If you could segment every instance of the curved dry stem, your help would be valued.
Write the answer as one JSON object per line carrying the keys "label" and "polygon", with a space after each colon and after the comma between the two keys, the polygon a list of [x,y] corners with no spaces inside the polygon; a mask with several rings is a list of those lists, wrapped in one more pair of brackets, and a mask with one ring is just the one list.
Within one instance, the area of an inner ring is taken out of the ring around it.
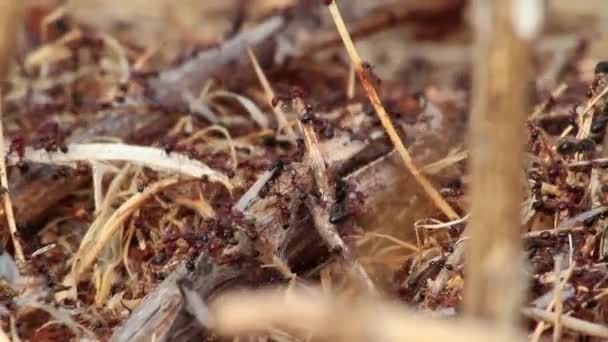
{"label": "curved dry stem", "polygon": [[248,48],[248,54],[253,67],[256,74],[264,90],[268,103],[272,108],[279,126],[277,130],[280,134],[281,129],[285,129],[287,136],[292,139],[295,139],[296,136],[287,119],[285,114],[281,108],[281,107],[272,103],[275,96],[274,92],[255,55],[251,48]]}
{"label": "curved dry stem", "polygon": [[120,206],[110,217],[105,224],[95,231],[89,230],[83,239],[79,248],[76,254],[71,273],[75,285],[81,276],[92,264],[128,217],[146,201],[161,191],[177,184],[184,180],[177,177],[171,177],[159,181],[149,185],[143,192],[135,194]]}

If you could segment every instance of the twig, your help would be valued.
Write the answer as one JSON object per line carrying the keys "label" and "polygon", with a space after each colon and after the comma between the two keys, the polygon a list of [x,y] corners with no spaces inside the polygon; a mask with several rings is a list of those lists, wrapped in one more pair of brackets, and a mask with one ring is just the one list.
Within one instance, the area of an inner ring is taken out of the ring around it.
{"label": "twig", "polygon": [[578,161],[567,164],[568,169],[569,168],[573,168],[591,165],[600,167],[605,165],[608,164],[608,158],[596,158],[598,159],[586,160]]}
{"label": "twig", "polygon": [[558,97],[568,88],[567,84],[563,83],[562,83],[551,93],[550,97],[537,106],[532,114],[530,115],[529,120],[533,120],[535,119],[545,111],[549,105],[551,103]]}
{"label": "twig", "polygon": [[[608,338],[608,328],[604,325],[591,322],[565,315],[561,315],[561,323],[564,328],[593,337],[604,338]],[[541,309],[528,307],[528,308],[523,309],[523,314],[530,318],[550,323],[554,322],[555,318],[555,314]]]}
{"label": "twig", "polygon": [[441,159],[426,165],[420,170],[427,175],[432,175],[436,174],[440,172],[444,169],[460,162],[468,158],[469,156],[469,152],[465,150],[466,151],[462,151],[455,153],[450,153],[445,157]]}
{"label": "twig", "polygon": [[457,224],[458,224],[462,223],[466,221],[470,218],[470,214],[468,214],[459,219],[447,222],[442,222],[434,220],[440,223],[433,224],[429,224],[423,223],[424,219],[416,221],[414,225],[415,225],[416,228],[431,229],[437,229],[448,228]]}
{"label": "twig", "polygon": [[561,338],[562,334],[562,329],[561,320],[563,312],[562,292],[563,288],[562,283],[559,276],[561,272],[562,264],[562,256],[557,254],[555,261],[555,267],[554,271],[555,275],[554,288],[554,298],[553,300],[555,304],[554,319],[553,342],[559,342]]}
{"label": "twig", "polygon": [[278,170],[278,167],[274,167],[269,170],[264,171],[258,178],[254,183],[241,197],[237,202],[234,207],[237,210],[244,212],[251,204],[256,198],[265,185],[273,178]]}
{"label": "twig", "polygon": [[[479,0],[473,3],[477,35],[476,39],[472,113],[470,122],[471,142],[472,203],[470,224],[467,230],[471,240],[467,245],[467,254],[464,305],[468,315],[491,320],[501,328],[511,328],[517,326],[519,308],[524,299],[525,286],[520,233],[520,201],[523,196],[520,184],[524,153],[524,132],[523,125],[529,112],[529,77],[531,68],[530,47],[527,25],[535,23],[519,23],[514,10],[525,10],[516,7],[528,5],[516,0]],[[529,20],[539,20],[534,17]]]}
{"label": "twig", "polygon": [[[560,281],[560,277],[561,269],[555,273],[556,282],[560,284],[556,283],[556,291],[558,286],[563,289],[568,282],[576,266],[575,262],[570,264],[564,276]],[[537,323],[537,325],[530,339],[531,342],[538,342],[546,326],[546,322],[542,321]],[[550,313],[557,304],[557,298],[554,298],[549,304],[546,309],[546,313]],[[559,320],[561,324],[561,311],[560,313]],[[554,319],[556,320],[559,318],[555,317]]]}
{"label": "twig", "polygon": [[[15,42],[17,28],[19,24],[21,9],[20,1],[16,0],[8,0],[0,2],[0,82],[4,82],[6,77],[10,58]],[[17,226],[15,222],[14,214],[8,187],[8,182],[4,154],[3,152],[0,162],[0,184],[2,187],[2,198],[6,217],[17,262],[23,264],[25,260],[23,250],[18,238]],[[3,112],[2,103],[3,97],[0,91],[0,151],[4,152]]]}
{"label": "twig", "polygon": [[356,261],[350,249],[344,242],[340,236],[334,224],[330,222],[329,208],[334,202],[334,195],[330,186],[324,158],[319,148],[319,142],[312,126],[304,116],[311,115],[301,99],[296,97],[292,102],[293,108],[301,119],[298,123],[308,152],[307,159],[311,169],[315,182],[320,194],[319,200],[310,195],[304,200],[311,212],[315,226],[323,240],[332,252],[340,253],[344,260],[350,264],[354,272],[372,293],[376,293],[375,286],[367,273],[357,260]]}
{"label": "twig", "polygon": [[210,304],[212,329],[223,335],[243,334],[267,331],[268,327],[279,325],[300,328],[322,340],[335,341],[383,341],[387,342],[408,341],[446,341],[459,342],[482,341],[517,341],[522,339],[512,331],[497,332],[493,329],[478,322],[470,320],[452,321],[433,318],[412,312],[402,306],[382,301],[363,300],[353,301],[342,301],[323,295],[320,290],[312,289],[305,291],[297,289],[286,295],[284,291],[268,290],[254,292],[226,293]]}
{"label": "twig", "polygon": [[[2,197],[6,218],[8,224],[11,237],[17,262],[23,264],[25,261],[23,250],[20,242],[18,236],[17,226],[15,220],[13,209],[8,188],[8,182],[5,162],[5,158],[1,158],[0,163],[0,184],[2,187]],[[3,122],[3,110],[1,102],[0,104],[0,151],[4,151]],[[0,102],[2,101],[0,93]]]}
{"label": "twig", "polygon": [[285,21],[281,16],[273,16],[260,23],[250,30],[245,31],[237,35],[216,48],[209,49],[185,63],[175,68],[162,72],[158,77],[151,80],[150,85],[154,90],[159,101],[166,104],[180,105],[185,102],[185,94],[194,93],[201,87],[218,68],[238,59],[240,57],[244,55],[248,47],[258,45],[266,40],[279,30],[284,27]]}
{"label": "twig", "polygon": [[400,138],[382,104],[378,94],[370,79],[369,71],[364,67],[348,31],[335,1],[331,0],[328,5],[331,15],[353,65],[362,85],[370,100],[387,134],[404,162],[406,169],[408,169],[436,206],[451,220],[458,219],[459,215],[454,210],[433,186],[430,182],[418,169],[414,164],[410,155]]}
{"label": "twig", "polygon": [[587,106],[579,116],[582,120],[582,128],[577,135],[577,139],[583,139],[588,137],[590,133],[592,121],[593,121],[594,111],[592,111],[597,102],[607,94],[608,94],[608,86],[606,86],[597,96],[593,98],[589,101]]}

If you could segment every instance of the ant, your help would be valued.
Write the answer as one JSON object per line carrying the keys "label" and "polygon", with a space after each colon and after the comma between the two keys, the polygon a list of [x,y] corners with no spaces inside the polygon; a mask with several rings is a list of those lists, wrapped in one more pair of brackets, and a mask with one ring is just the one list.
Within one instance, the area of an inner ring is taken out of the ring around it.
{"label": "ant", "polygon": [[13,152],[17,153],[19,159],[22,159],[24,155],[25,151],[26,144],[25,139],[22,135],[17,135],[11,139],[9,150],[9,154],[13,153]]}
{"label": "ant", "polygon": [[34,147],[38,149],[42,148],[49,152],[53,152],[59,149],[66,154],[67,150],[65,143],[66,134],[60,127],[58,123],[53,121],[51,121],[42,125],[38,130],[38,136],[33,143]]}
{"label": "ant", "polygon": [[362,62],[361,65],[362,68],[370,79],[375,83],[377,84],[381,84],[382,82],[382,80],[374,73],[373,68],[374,68],[370,63],[366,62]]}

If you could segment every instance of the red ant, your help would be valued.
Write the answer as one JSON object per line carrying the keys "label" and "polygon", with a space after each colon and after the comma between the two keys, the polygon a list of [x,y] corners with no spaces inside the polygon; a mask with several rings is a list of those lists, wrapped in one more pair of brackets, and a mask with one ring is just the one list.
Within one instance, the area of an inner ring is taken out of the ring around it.
{"label": "red ant", "polygon": [[51,121],[42,125],[38,130],[38,136],[33,143],[34,148],[38,149],[42,148],[49,152],[57,151],[59,149],[66,154],[67,150],[67,146],[65,144],[65,140],[66,136],[64,131],[60,127],[58,123],[53,121]]}
{"label": "red ant", "polygon": [[26,144],[25,139],[24,137],[20,135],[15,135],[11,140],[9,150],[9,154],[10,154],[14,152],[18,154],[19,159],[22,159],[24,155]]}

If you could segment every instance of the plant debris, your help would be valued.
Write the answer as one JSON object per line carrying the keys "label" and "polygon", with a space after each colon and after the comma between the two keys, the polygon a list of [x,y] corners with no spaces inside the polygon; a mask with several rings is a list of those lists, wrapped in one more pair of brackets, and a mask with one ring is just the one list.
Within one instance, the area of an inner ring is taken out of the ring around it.
{"label": "plant debris", "polygon": [[[186,2],[84,0],[80,2],[26,1],[15,6],[16,19],[0,23],[0,74],[3,78],[0,135],[4,157],[0,167],[3,231],[0,248],[0,340],[219,341],[232,336],[275,341],[441,339],[459,341],[520,339],[526,332],[531,340],[608,340],[608,135],[608,63],[598,38],[590,34],[605,12],[557,1],[546,15],[547,27],[531,47],[528,96],[533,105],[525,123],[525,153],[519,186],[523,194],[515,221],[521,224],[526,295],[521,311],[522,330],[499,330],[461,313],[467,280],[465,246],[473,242],[467,226],[474,221],[470,159],[476,154],[467,135],[477,66],[469,61],[475,37],[464,0],[402,1],[349,1],[241,0]],[[505,194],[487,193],[488,202]],[[487,97],[490,109],[499,106]]]}

